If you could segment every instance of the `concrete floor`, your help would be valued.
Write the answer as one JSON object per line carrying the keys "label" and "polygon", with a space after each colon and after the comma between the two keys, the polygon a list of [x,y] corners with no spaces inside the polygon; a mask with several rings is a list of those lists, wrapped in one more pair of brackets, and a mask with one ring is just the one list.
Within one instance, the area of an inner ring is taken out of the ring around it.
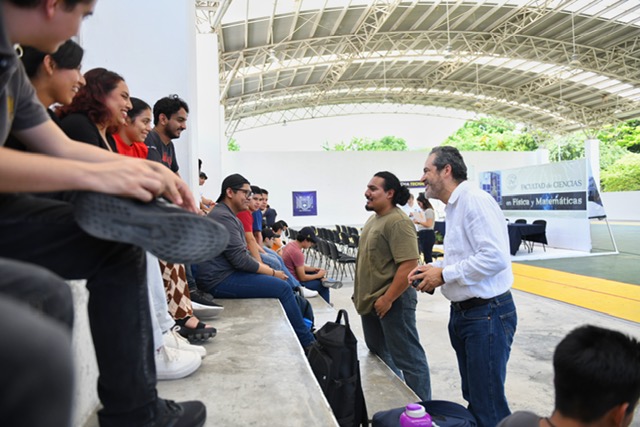
{"label": "concrete floor", "polygon": [[[630,284],[640,285],[640,244],[640,222],[612,222],[610,226],[619,251],[618,255],[607,255],[596,257],[580,257],[568,259],[554,259],[534,261],[523,261],[524,264],[544,267],[567,272],[617,281]],[[605,221],[593,221],[591,227],[593,253],[613,251],[613,247]]]}
{"label": "concrete floor", "polygon": [[[518,313],[518,327],[508,368],[507,395],[512,411],[528,409],[542,415],[549,415],[553,408],[553,387],[552,356],[556,344],[570,331],[576,327],[587,323],[621,331],[640,338],[640,324],[619,319],[572,305],[556,301],[519,291],[513,291]],[[449,400],[466,405],[461,395],[455,354],[450,345],[447,330],[449,303],[438,291],[435,295],[420,294],[417,312],[418,329],[423,346],[427,353],[431,372],[433,399]],[[343,308],[348,310],[352,319],[352,327],[361,338],[361,326],[350,299],[352,292],[352,282],[346,282],[342,289],[332,291],[332,301],[336,309]],[[632,427],[640,427],[640,415],[637,414]]]}

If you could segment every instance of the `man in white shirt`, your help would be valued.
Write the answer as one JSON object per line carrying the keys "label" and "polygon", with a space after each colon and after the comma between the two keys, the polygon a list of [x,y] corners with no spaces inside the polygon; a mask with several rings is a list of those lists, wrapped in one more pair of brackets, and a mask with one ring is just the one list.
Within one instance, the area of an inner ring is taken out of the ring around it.
{"label": "man in white shirt", "polygon": [[469,403],[469,409],[475,416],[480,427],[493,427],[510,412],[504,391],[506,368],[517,323],[516,309],[510,291],[513,280],[509,250],[509,242],[505,218],[495,200],[487,193],[467,183],[467,169],[462,157],[456,147],[442,146],[433,149],[426,160],[421,181],[425,183],[427,197],[441,200],[446,205],[447,231],[444,242],[445,255],[444,260],[417,267],[409,275],[408,280],[422,279],[417,289],[424,292],[441,287],[443,295],[451,301],[449,328],[450,339],[457,356],[462,383],[463,396]]}

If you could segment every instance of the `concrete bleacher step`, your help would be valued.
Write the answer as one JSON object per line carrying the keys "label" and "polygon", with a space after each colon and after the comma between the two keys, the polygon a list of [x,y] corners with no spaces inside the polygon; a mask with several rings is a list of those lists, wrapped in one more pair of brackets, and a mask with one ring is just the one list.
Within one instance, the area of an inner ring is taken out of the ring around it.
{"label": "concrete bleacher step", "polygon": [[[308,426],[337,426],[337,422],[313,374],[305,356],[280,304],[277,299],[240,299],[236,300],[218,300],[226,307],[221,316],[208,322],[218,329],[218,335],[205,344],[208,353],[199,370],[190,376],[180,380],[158,382],[158,396],[178,401],[201,400],[206,404],[208,416],[205,426],[238,426],[242,425],[291,427]],[[378,411],[406,405],[420,399],[378,357],[369,352],[362,337],[357,337],[363,388],[370,418]],[[314,309],[316,328],[328,321],[335,321],[338,311],[318,297],[309,299]],[[77,424],[87,427],[98,427],[95,410],[86,423]],[[85,381],[84,386],[94,393],[95,385]],[[352,318],[350,322],[359,322],[359,318]]]}
{"label": "concrete bleacher step", "polygon": [[[358,355],[360,362],[363,392],[365,397],[369,419],[377,412],[403,406],[420,400],[416,394],[377,356],[369,351],[362,337],[354,331],[358,340]],[[309,299],[314,311],[316,330],[329,321],[335,322],[338,311],[321,298],[317,297]],[[358,317],[349,316],[350,323],[361,321]]]}

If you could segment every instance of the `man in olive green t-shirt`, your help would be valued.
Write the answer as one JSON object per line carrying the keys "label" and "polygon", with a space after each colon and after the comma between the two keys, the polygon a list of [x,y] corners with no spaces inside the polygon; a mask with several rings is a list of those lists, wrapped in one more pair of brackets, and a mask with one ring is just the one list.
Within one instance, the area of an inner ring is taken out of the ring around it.
{"label": "man in olive green t-shirt", "polygon": [[369,349],[380,357],[398,376],[403,377],[409,387],[423,400],[431,400],[430,374],[425,352],[420,343],[416,325],[415,312],[417,301],[417,292],[407,283],[407,276],[417,265],[419,256],[416,233],[413,223],[397,205],[406,203],[410,194],[408,188],[401,186],[397,177],[389,172],[377,172],[369,183],[365,195],[367,203],[364,209],[375,212],[365,224],[359,243],[354,286],[354,304],[361,317],[365,341]]}

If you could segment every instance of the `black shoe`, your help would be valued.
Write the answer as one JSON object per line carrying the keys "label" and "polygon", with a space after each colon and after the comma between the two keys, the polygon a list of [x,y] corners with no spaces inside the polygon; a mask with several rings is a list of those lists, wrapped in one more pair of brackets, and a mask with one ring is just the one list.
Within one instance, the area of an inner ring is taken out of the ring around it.
{"label": "black shoe", "polygon": [[214,307],[222,307],[221,305],[214,302],[214,298],[210,293],[204,292],[198,289],[192,290],[190,288],[190,293],[191,301],[202,305]]}
{"label": "black shoe", "polygon": [[204,425],[206,418],[206,407],[202,402],[198,401],[175,402],[171,400],[158,399],[158,413],[153,427],[200,427]]}
{"label": "black shoe", "polygon": [[213,258],[226,248],[230,234],[224,227],[207,217],[194,214],[161,199],[157,199],[149,203],[145,203],[132,199],[91,192],[80,192],[77,197],[75,205],[75,217],[80,227],[89,234],[102,239],[127,243],[139,246],[152,253],[162,260],[171,263],[197,263]]}
{"label": "black shoe", "polygon": [[185,338],[192,344],[200,344],[217,335],[217,331],[214,327],[206,326],[203,322],[199,322],[196,328],[191,328],[186,326],[186,323],[190,317],[186,317],[188,318],[176,320],[176,323],[179,327],[178,332],[181,336]]}

